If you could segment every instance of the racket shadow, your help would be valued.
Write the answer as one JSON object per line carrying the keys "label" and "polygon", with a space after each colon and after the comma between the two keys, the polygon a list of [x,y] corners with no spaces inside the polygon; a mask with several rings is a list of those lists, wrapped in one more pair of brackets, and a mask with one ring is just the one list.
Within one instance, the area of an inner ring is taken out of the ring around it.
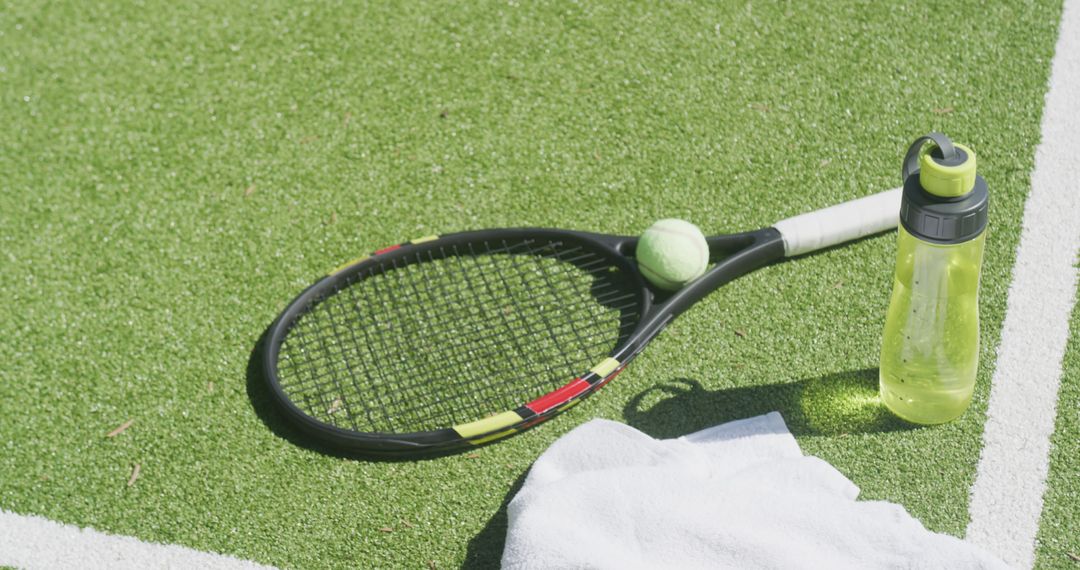
{"label": "racket shadow", "polygon": [[904,421],[891,414],[880,401],[878,394],[878,370],[873,368],[840,372],[792,382],[708,390],[698,380],[679,378],[670,383],[647,389],[630,400],[624,408],[624,416],[628,424],[654,437],[673,438],[730,421],[777,411],[781,413],[790,431],[795,435],[837,436],[850,434],[904,431],[922,427]]}
{"label": "racket shadow", "polygon": [[333,457],[355,460],[389,462],[433,459],[462,452],[460,449],[409,457],[390,457],[383,455],[367,455],[355,452],[349,452],[328,444],[302,431],[286,418],[272,398],[267,385],[262,356],[269,330],[268,328],[257,341],[250,355],[246,371],[246,389],[249,401],[260,420],[270,431],[294,445]]}
{"label": "racket shadow", "polygon": [[295,445],[322,453],[343,458],[350,457],[333,448],[320,443],[295,427],[286,419],[272,399],[267,385],[262,356],[269,329],[266,330],[256,342],[249,357],[246,373],[246,389],[249,401],[261,422],[273,433]]}

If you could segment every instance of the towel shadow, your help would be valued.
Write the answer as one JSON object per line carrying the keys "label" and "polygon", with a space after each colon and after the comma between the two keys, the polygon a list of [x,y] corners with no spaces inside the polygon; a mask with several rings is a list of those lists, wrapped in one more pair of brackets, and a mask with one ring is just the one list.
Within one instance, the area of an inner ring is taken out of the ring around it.
{"label": "towel shadow", "polygon": [[517,495],[524,483],[529,471],[525,470],[514,483],[499,508],[489,520],[483,529],[469,541],[465,559],[460,567],[462,570],[487,569],[498,569],[501,564],[508,524],[508,504]]}
{"label": "towel shadow", "polygon": [[680,378],[671,383],[650,388],[634,397],[624,408],[624,417],[630,425],[656,438],[678,437],[728,421],[779,411],[793,435],[835,435],[909,430],[920,427],[904,421],[891,414],[881,403],[878,396],[878,369],[863,369],[838,373],[787,383],[750,386],[708,391],[697,380]]}

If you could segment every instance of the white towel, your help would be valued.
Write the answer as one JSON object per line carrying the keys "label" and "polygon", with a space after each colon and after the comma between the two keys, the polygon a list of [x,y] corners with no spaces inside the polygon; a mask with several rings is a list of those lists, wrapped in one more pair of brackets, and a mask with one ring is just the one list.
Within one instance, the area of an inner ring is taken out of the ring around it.
{"label": "white towel", "polygon": [[755,568],[902,569],[942,568],[961,569],[1008,568],[1004,563],[959,538],[928,531],[899,505],[878,501],[855,501],[860,489],[826,462],[803,454],[778,413],[732,422],[672,440],[656,440],[628,426],[607,420],[594,420],[575,429],[554,443],[536,462],[508,509],[509,524],[502,562],[507,569],[556,568],[679,568]]}

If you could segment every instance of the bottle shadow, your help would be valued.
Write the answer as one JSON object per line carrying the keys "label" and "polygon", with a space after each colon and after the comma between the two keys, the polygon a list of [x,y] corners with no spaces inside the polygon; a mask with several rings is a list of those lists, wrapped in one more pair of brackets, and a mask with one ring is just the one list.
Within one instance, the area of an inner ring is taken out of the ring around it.
{"label": "bottle shadow", "polygon": [[709,391],[697,380],[682,378],[645,390],[630,400],[624,408],[624,416],[628,424],[654,437],[670,438],[684,435],[729,421],[779,411],[793,435],[834,435],[912,430],[921,427],[902,420],[890,413],[880,401],[878,394],[878,370],[874,368],[840,372],[793,382],[748,386]]}

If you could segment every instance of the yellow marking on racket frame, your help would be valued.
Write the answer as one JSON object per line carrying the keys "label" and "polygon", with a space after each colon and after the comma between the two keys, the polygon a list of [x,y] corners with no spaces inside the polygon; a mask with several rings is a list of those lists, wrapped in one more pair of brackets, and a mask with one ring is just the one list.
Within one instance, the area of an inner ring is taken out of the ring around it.
{"label": "yellow marking on racket frame", "polygon": [[474,445],[479,445],[505,437],[511,435],[519,430],[512,428],[488,436],[477,439],[470,440],[470,443]]}
{"label": "yellow marking on racket frame", "polygon": [[349,267],[367,259],[371,256],[369,255],[364,255],[349,261],[337,267],[328,273],[328,275],[334,275],[341,272]]}
{"label": "yellow marking on racket frame", "polygon": [[617,368],[620,364],[620,362],[613,358],[609,357],[599,363],[589,370],[602,378],[607,376]]}
{"label": "yellow marking on racket frame", "polygon": [[432,241],[436,240],[440,237],[435,234],[431,234],[433,235],[428,235],[410,240],[409,244],[418,244]]}
{"label": "yellow marking on racket frame", "polygon": [[[522,421],[523,418],[517,413],[513,411],[508,411],[483,419],[463,424],[453,426],[453,429],[463,438],[467,439],[480,435],[496,431]],[[489,440],[486,436],[483,440],[477,440],[477,443]]]}
{"label": "yellow marking on racket frame", "polygon": [[559,406],[558,411],[563,411],[568,409],[576,405],[581,402],[581,399],[576,399],[569,402]]}

